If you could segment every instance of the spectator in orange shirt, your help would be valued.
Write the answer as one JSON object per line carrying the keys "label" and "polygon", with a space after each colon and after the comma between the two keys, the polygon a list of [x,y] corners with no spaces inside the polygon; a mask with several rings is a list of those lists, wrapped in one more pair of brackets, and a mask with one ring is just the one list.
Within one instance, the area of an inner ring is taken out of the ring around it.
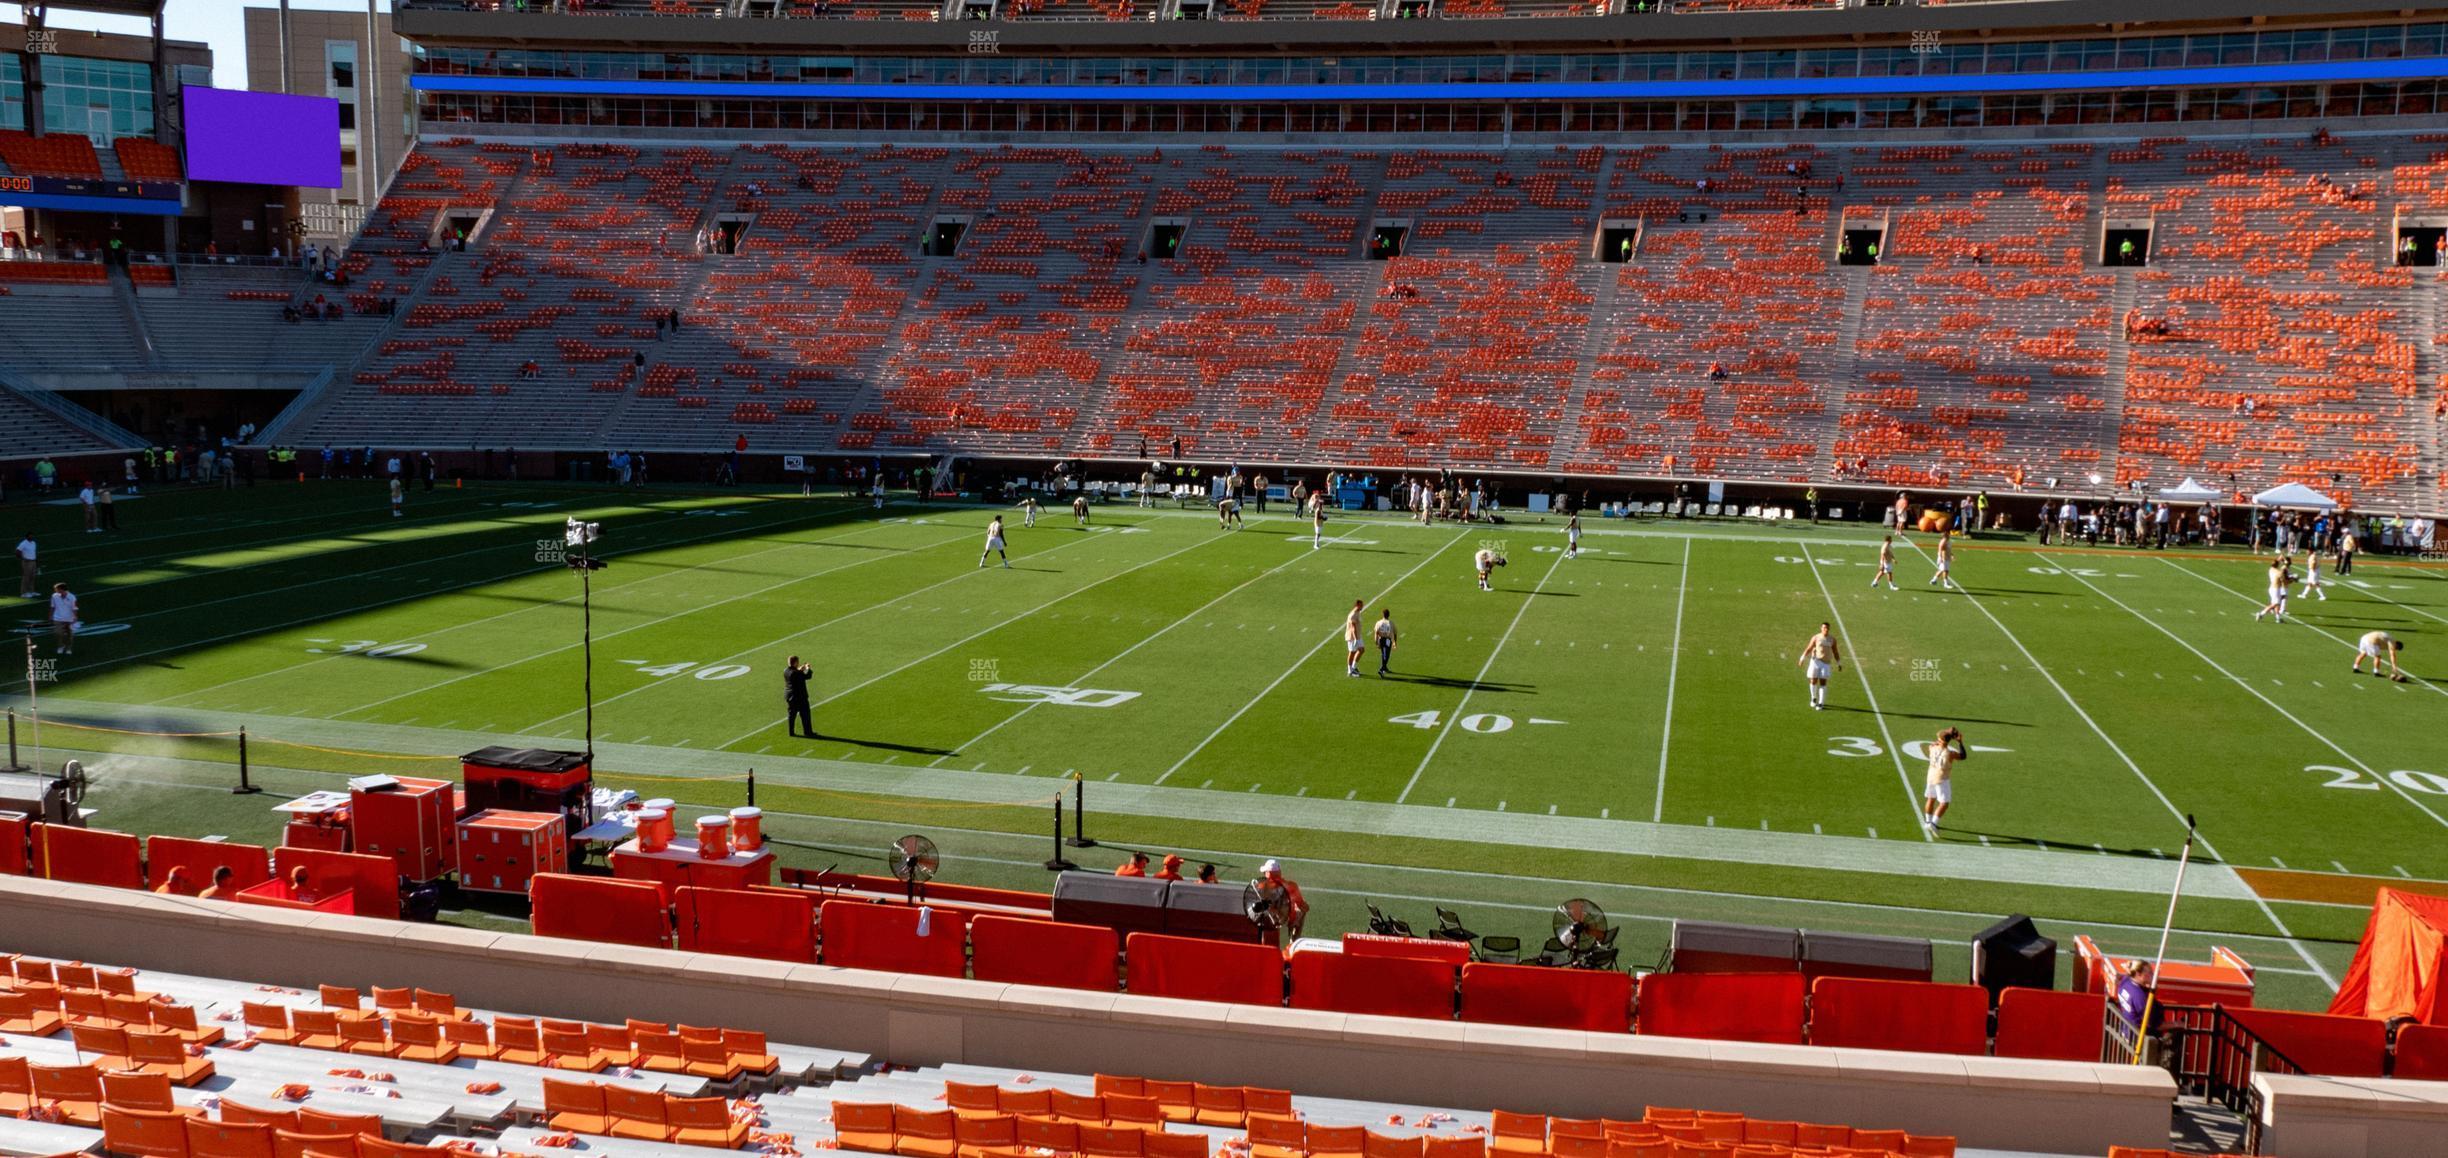
{"label": "spectator in orange shirt", "polygon": [[234,872],[228,865],[216,867],[213,873],[211,885],[197,895],[202,899],[234,899],[235,890],[232,884]]}
{"label": "spectator in orange shirt", "polygon": [[1169,881],[1179,881],[1183,879],[1181,870],[1185,859],[1180,854],[1169,854],[1163,859],[1160,871],[1156,873],[1154,879]]}
{"label": "spectator in orange shirt", "polygon": [[1270,858],[1261,865],[1259,878],[1251,883],[1263,898],[1271,899],[1276,893],[1281,893],[1285,901],[1284,928],[1291,939],[1299,939],[1309,909],[1298,885],[1283,874],[1279,861]]}
{"label": "spectator in orange shirt", "polygon": [[1148,855],[1144,852],[1134,852],[1130,861],[1118,867],[1114,872],[1117,877],[1143,878],[1147,876]]}
{"label": "spectator in orange shirt", "polygon": [[185,868],[179,865],[169,870],[162,884],[153,891],[159,894],[181,896],[194,896],[197,891],[189,880]]}

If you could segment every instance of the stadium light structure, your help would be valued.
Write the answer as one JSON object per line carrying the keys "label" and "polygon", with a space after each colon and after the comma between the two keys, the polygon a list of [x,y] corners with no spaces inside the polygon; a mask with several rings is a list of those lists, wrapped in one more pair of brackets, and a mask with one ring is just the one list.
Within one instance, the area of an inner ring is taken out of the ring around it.
{"label": "stadium light structure", "polygon": [[580,577],[582,592],[582,693],[584,701],[584,717],[585,754],[590,767],[594,758],[592,743],[593,698],[592,692],[591,619],[591,572],[604,568],[604,562],[592,554],[592,545],[600,538],[600,523],[582,522],[572,516],[565,523],[565,563]]}

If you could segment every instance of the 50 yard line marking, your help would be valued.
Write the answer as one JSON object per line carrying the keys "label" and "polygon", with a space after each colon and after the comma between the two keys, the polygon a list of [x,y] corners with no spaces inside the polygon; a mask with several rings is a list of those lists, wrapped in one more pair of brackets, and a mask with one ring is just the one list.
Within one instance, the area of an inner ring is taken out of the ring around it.
{"label": "50 yard line marking", "polygon": [[[1161,785],[1188,763],[1243,716],[1303,666],[1320,650],[1341,634],[1339,629],[1329,633],[1310,649],[1305,652],[1255,696],[1234,712],[1181,758],[1155,779],[1154,784]],[[1446,543],[1435,547],[1420,561],[1380,592],[1372,602],[1383,601],[1397,588],[1429,563],[1451,548],[1470,532],[1466,529],[1457,531]]]}
{"label": "50 yard line marking", "polygon": [[1666,693],[1653,822],[1662,822],[1664,797],[1666,788],[1676,681],[1679,668],[1680,640],[1693,539],[1685,538],[1683,559],[1678,581],[1677,601],[1670,654],[1669,677]]}
{"label": "50 yard line marking", "polygon": [[[1238,592],[1304,559],[1314,558],[1318,552],[1312,551],[1295,555],[1247,579],[1148,635],[1124,650],[1071,681],[1073,685],[1081,684],[1174,629],[1194,619]],[[935,767],[987,738],[1002,728],[1044,705],[1045,701],[1040,700],[1025,706],[930,763],[928,767]]]}
{"label": "50 yard line marking", "polygon": [[1529,595],[1524,597],[1519,607],[1455,709],[1448,717],[1397,799],[1396,804],[1404,804],[1455,724],[1462,718],[1471,697],[1486,678],[1521,619],[1535,602],[1537,597],[1562,561],[1562,554],[1558,553]]}
{"label": "50 yard line marking", "polygon": [[1916,827],[1923,831],[1925,842],[1935,842],[1935,836],[1919,824],[1921,809],[1920,797],[1913,792],[1902,752],[1893,739],[1891,731],[1868,680],[1866,670],[1858,661],[1860,653],[1854,647],[1835,600],[1819,568],[1810,545],[1796,542],[1827,603],[1831,619],[1845,650],[1854,653],[1857,678],[1863,688],[1868,704],[1894,763],[1910,809],[1916,817]]}

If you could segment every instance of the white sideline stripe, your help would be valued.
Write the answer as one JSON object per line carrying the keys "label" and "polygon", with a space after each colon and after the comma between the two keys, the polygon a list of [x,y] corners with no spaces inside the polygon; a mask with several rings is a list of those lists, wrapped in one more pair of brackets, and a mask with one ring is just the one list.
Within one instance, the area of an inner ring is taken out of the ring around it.
{"label": "white sideline stripe", "polygon": [[[469,580],[436,590],[422,590],[270,624],[130,654],[112,656],[80,669],[90,672],[144,658],[267,633],[303,624],[337,620],[396,604],[453,593],[542,573],[532,564],[527,568]],[[132,619],[174,611],[187,612],[216,604],[338,582],[361,580],[371,576],[500,550],[496,545],[360,572],[344,574],[278,588],[264,589],[128,617]],[[606,559],[669,549],[735,534],[746,528],[733,528],[620,551],[606,552],[598,557]]]}
{"label": "white sideline stripe", "polygon": [[1558,553],[1529,595],[1525,597],[1460,701],[1439,730],[1429,749],[1397,798],[1396,804],[1404,804],[1454,726],[1463,716],[1471,697],[1485,680],[1520,621],[1533,604],[1562,561],[1562,554]]}
{"label": "white sideline stripe", "polygon": [[[1253,576],[1153,632],[1111,658],[1070,681],[1074,685],[1081,684],[1150,643],[1255,583],[1317,553],[1313,551],[1295,555]],[[1041,700],[1029,704],[933,761],[928,767],[937,766],[1044,704]]]}
{"label": "white sideline stripe", "polygon": [[[1853,666],[1895,766],[1917,828],[1923,833],[1925,843],[1935,843],[1935,837],[1922,822],[1921,798],[1913,789],[1901,749],[1896,745],[1884,713],[1880,708],[1862,665],[1856,661]],[[1805,560],[1828,605],[1832,624],[1838,633],[1843,650],[1858,661],[1859,652],[1855,649],[1838,607],[1809,546],[1797,540]]]}
{"label": "white sideline stripe", "polygon": [[[1304,665],[1339,633],[1330,631],[1316,644],[1298,658],[1255,696],[1243,705],[1152,782],[1160,786]],[[1419,562],[1378,593],[1375,601],[1382,601],[1419,570],[1451,548],[1469,533],[1468,527],[1457,531],[1447,542],[1428,552]]]}
{"label": "white sideline stripe", "polygon": [[[2448,827],[2448,818],[2444,818],[2373,767],[2349,753],[2341,746],[2266,696],[2243,679],[2235,676],[2188,643],[2184,645],[2211,666],[2275,710],[2343,758],[2353,763],[2373,779],[2382,783],[2385,787],[2444,827]],[[2170,566],[2215,588],[2236,596],[2249,602],[2251,597],[2181,566],[2170,560],[2161,560]],[[2351,649],[2356,646],[2314,625],[2303,624],[2320,634]],[[2183,643],[2181,639],[2161,626],[2161,631]]]}
{"label": "white sideline stripe", "polygon": [[1652,821],[1663,821],[1663,804],[1666,788],[1675,692],[1679,663],[1681,636],[1693,540],[1687,538],[1684,543],[1683,559],[1679,573],[1676,608],[1670,652],[1669,677],[1666,692],[1655,800]]}
{"label": "white sideline stripe", "polygon": [[[810,572],[718,600],[692,606],[593,637],[598,641],[606,640],[807,581],[842,570],[926,552],[970,537],[965,529],[954,536],[898,552],[874,554]],[[571,643],[470,672],[327,716],[336,719],[502,670],[507,667],[578,649],[583,644]],[[840,535],[758,551],[728,560],[732,562],[794,547],[819,546],[867,530],[895,524],[872,522]]]}
{"label": "white sideline stripe", "polygon": [[[833,617],[755,648],[741,650],[706,666],[716,666],[786,642],[835,623],[874,611],[982,572],[972,569],[928,586],[905,592]],[[595,701],[596,708],[655,687],[660,684],[648,684]],[[525,730],[532,731],[570,717],[581,715],[584,709],[561,713],[531,726]],[[1082,537],[1070,539],[1056,546],[1037,553],[1037,557],[1091,540]]]}
{"label": "white sideline stripe", "polygon": [[[883,524],[867,523],[838,534],[804,542],[778,545],[738,556],[730,556],[673,570],[661,572],[608,587],[607,592],[626,592],[644,584],[797,547],[832,541]],[[176,694],[162,701],[166,705],[257,679],[297,672],[320,664],[351,658],[349,654],[334,654],[318,659],[239,677],[202,688]],[[478,626],[514,616],[577,603],[581,597],[574,595],[548,602],[521,607],[415,634],[419,641],[440,637],[466,628]],[[493,673],[508,664],[498,664],[426,686],[418,691],[430,690],[464,679]],[[336,713],[326,718],[335,718],[418,693],[410,692]],[[538,658],[569,648],[561,647],[528,658]],[[621,632],[614,632],[599,638],[608,638]]]}
{"label": "white sideline stripe", "polygon": [[[1214,542],[1225,541],[1222,536],[1194,542],[1067,591],[1026,610],[1007,617],[933,651],[816,701],[810,709],[830,703],[940,656],[949,651],[1115,580]],[[719,662],[726,662],[777,646],[805,631],[756,647],[739,651]],[[769,722],[716,746],[725,748],[769,730]],[[973,569],[958,578],[989,572]],[[1082,537],[1074,542],[1094,541]]]}

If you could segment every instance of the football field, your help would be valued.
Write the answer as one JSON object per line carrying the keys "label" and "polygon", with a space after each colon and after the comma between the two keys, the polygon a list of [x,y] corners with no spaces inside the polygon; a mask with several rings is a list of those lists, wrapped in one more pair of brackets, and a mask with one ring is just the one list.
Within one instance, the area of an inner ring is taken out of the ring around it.
{"label": "football field", "polygon": [[[876,869],[871,851],[905,830],[931,834],[947,853],[946,879],[1046,888],[1052,799],[1083,792],[1097,846],[1067,854],[1102,869],[1133,847],[1217,861],[1231,877],[1283,856],[1330,923],[1356,927],[1364,898],[1424,928],[1443,904],[1477,931],[1543,939],[1554,902],[1588,895],[1626,925],[1627,962],[1650,965],[1674,916],[1962,938],[2008,911],[2131,953],[2154,946],[2190,814],[2200,822],[2175,951],[2197,958],[2226,943],[2261,967],[2265,1002],[2317,1006],[2349,956],[2375,884],[2448,881],[2448,681],[2447,569],[2367,560],[2286,624],[2254,621],[2264,566],[2245,554],[2041,547],[2014,538],[1960,543],[1954,592],[1930,586],[1929,536],[1899,546],[1899,591],[1869,588],[1879,536],[1860,524],[1591,520],[1577,559],[1552,518],[1465,528],[1359,515],[1334,519],[1321,546],[1281,508],[1224,532],[1210,511],[1098,506],[1084,529],[1064,509],[1007,518],[1011,567],[978,565],[989,509],[732,490],[479,485],[420,494],[393,520],[372,481],[148,494],[120,504],[121,532],[80,535],[74,505],[15,506],[46,567],[82,597],[87,632],[39,685],[46,748],[90,757],[102,827],[277,840],[272,796],[230,796],[240,726],[255,779],[283,793],[371,770],[452,775],[457,754],[491,743],[578,748],[585,728],[579,579],[555,558],[564,517],[601,521],[606,568],[593,574],[594,736],[604,782],[704,806],[739,804],[749,770],[792,864]],[[1945,827],[1932,839],[1916,823],[1926,744],[1951,724],[1973,744]],[[1341,624],[1356,599],[1401,630],[1390,672],[1345,676]],[[1823,620],[1845,648],[1825,712],[1810,710],[1795,656]],[[793,653],[814,664],[817,739],[785,735],[779,675]],[[2377,627],[2407,640],[2408,683],[2349,676],[2355,638]],[[1484,545],[1507,555],[1492,592],[1477,590],[1470,559]]]}

